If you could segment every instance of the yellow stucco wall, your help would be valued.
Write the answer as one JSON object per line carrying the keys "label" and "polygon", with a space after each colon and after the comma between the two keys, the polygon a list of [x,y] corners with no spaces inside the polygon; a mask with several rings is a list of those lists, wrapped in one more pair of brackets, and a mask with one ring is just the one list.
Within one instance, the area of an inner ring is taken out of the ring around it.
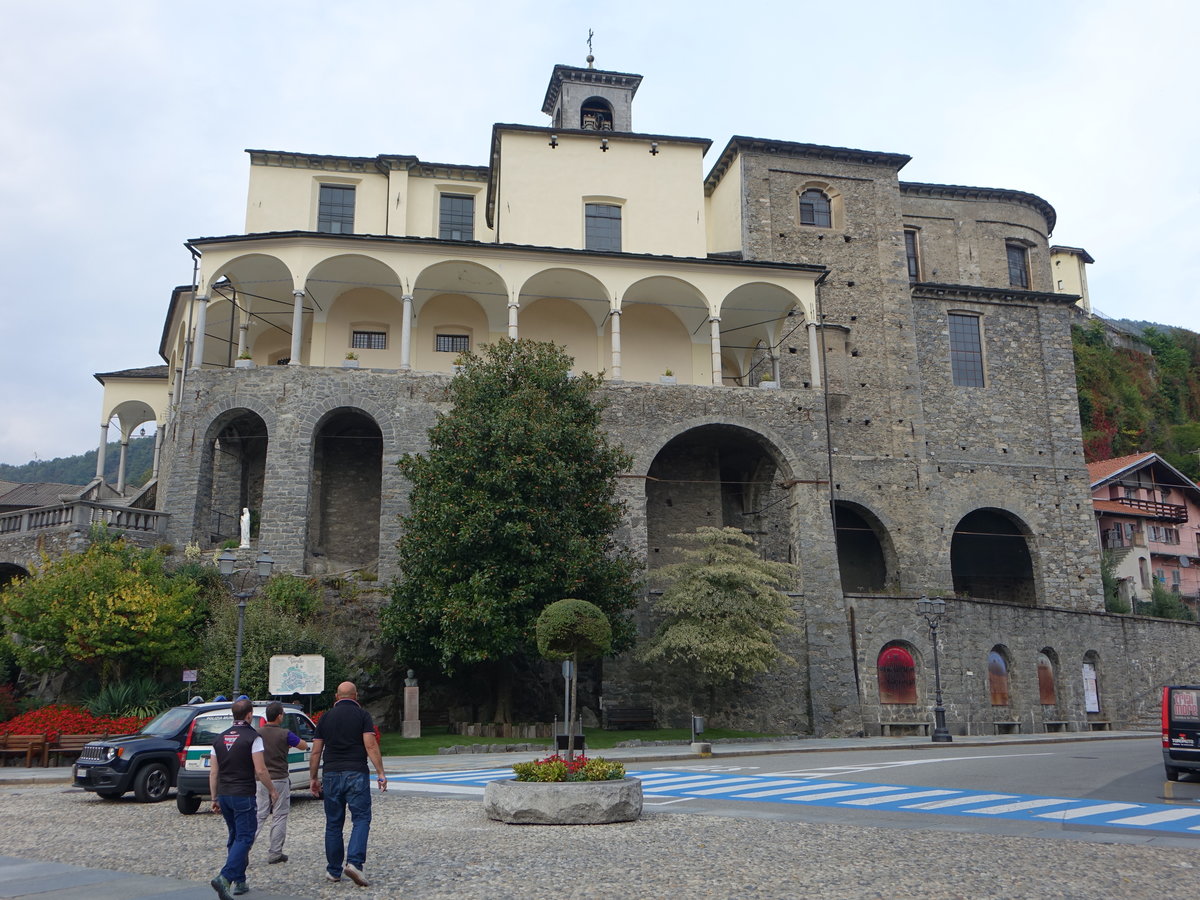
{"label": "yellow stucco wall", "polygon": [[710,252],[742,251],[742,174],[741,157],[737,156],[707,200],[707,217],[708,245]]}

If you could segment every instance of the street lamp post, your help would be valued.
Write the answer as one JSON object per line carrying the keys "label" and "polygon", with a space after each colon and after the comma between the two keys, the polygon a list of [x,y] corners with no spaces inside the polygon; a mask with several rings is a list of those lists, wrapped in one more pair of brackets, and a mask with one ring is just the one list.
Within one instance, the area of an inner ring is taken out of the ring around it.
{"label": "street lamp post", "polygon": [[952,742],[952,737],[946,726],[940,679],[940,665],[938,643],[940,622],[946,611],[945,599],[923,596],[917,602],[917,611],[925,620],[929,629],[933,652],[935,683],[935,704],[934,711],[935,725],[931,742]]}
{"label": "street lamp post", "polygon": [[[240,676],[243,642],[245,608],[248,600],[255,593],[254,589],[246,589],[243,580],[243,588],[234,594],[238,599],[238,625],[236,643],[234,676],[232,692],[235,699],[240,693]],[[231,580],[236,571],[248,572],[249,570],[236,570],[237,556],[228,547],[217,559],[220,575]],[[260,552],[255,564],[255,572],[261,580],[270,577],[274,563],[266,549]]]}

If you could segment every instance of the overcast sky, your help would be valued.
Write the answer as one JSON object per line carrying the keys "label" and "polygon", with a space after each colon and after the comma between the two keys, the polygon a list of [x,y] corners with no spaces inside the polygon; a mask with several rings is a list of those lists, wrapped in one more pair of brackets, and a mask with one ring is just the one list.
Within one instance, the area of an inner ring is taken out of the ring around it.
{"label": "overcast sky", "polygon": [[161,364],[157,351],[170,289],[192,281],[185,239],[243,230],[249,148],[345,155],[409,154],[434,162],[486,165],[491,123],[549,124],[539,109],[553,64],[583,65],[592,28],[597,67],[644,75],[634,106],[635,130],[711,138],[708,166],[732,134],[909,154],[903,180],[1025,190],[1045,198],[1059,213],[1053,243],[1086,248],[1097,262],[1088,269],[1092,305],[1110,317],[1146,319],[1200,331],[1197,86],[1199,4],[1182,0],[1126,2],[919,0],[830,4],[788,2],[544,2],[225,2],[0,0],[0,28],[6,36],[0,81],[0,462],[18,464],[96,448],[102,391],[92,373]]}

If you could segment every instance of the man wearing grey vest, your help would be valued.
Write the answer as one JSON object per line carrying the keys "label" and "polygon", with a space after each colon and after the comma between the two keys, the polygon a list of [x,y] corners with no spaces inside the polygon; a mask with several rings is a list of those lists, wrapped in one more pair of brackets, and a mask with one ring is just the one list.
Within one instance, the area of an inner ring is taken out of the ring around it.
{"label": "man wearing grey vest", "polygon": [[257,729],[263,742],[263,757],[271,782],[277,793],[277,798],[272,804],[266,787],[260,782],[257,787],[257,832],[261,833],[268,815],[272,815],[267,862],[271,864],[286,862],[288,858],[283,851],[290,805],[290,781],[288,759],[289,749],[294,748],[303,751],[308,749],[308,744],[291,731],[283,727],[284,705],[276,700],[267,705],[263,725]]}

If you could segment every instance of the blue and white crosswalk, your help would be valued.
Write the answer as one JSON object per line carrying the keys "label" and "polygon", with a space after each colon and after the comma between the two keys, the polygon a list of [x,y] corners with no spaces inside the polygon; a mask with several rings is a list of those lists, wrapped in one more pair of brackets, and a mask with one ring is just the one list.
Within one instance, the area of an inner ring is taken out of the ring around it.
{"label": "blue and white crosswalk", "polygon": [[[1163,804],[1119,802],[887,784],[871,784],[799,777],[795,778],[693,771],[629,770],[629,774],[642,780],[644,797],[696,798],[897,811],[986,818],[1000,818],[1039,822],[1053,822],[1200,835],[1200,804],[1184,806]],[[489,781],[513,777],[509,766],[485,770],[421,772],[389,775],[390,782],[416,789],[447,790],[480,793]]]}

